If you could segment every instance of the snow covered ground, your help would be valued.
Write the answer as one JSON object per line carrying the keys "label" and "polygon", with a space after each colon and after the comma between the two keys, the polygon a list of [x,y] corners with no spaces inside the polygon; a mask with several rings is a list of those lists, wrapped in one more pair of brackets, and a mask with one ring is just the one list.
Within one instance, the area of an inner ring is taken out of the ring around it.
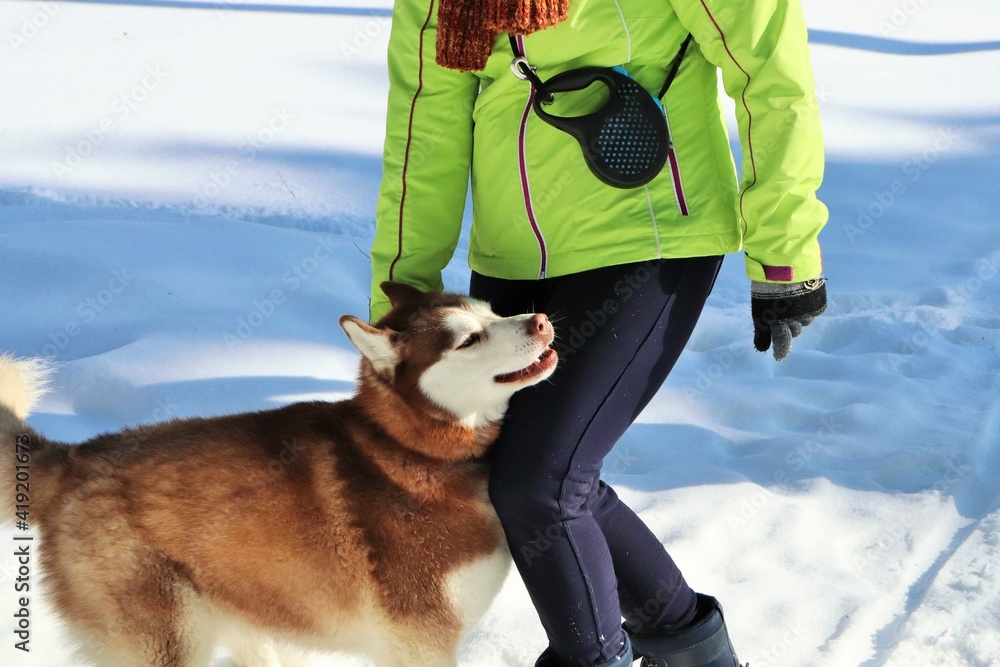
{"label": "snow covered ground", "polygon": [[[805,0],[829,158],[822,196],[833,212],[823,238],[831,305],[780,365],[751,350],[748,287],[737,257],[726,265],[706,313],[676,371],[607,463],[607,476],[663,540],[695,586],[723,599],[738,652],[754,666],[1000,666],[1000,101],[1000,7],[990,0]],[[368,261],[384,119],[388,0],[127,0],[2,1],[0,11],[0,350],[52,357],[60,364],[53,390],[31,422],[55,438],[77,441],[109,428],[170,417],[257,409],[304,398],[343,398],[353,386],[357,356],[335,323],[339,314],[367,314]],[[529,667],[545,641],[520,581],[513,576],[461,654],[461,667]],[[0,536],[0,665],[45,667],[75,666],[43,595],[32,595],[32,653],[14,650],[15,570],[10,528]],[[461,246],[445,280],[459,290],[468,278]],[[361,667],[362,662],[339,656],[315,656],[312,665]]]}

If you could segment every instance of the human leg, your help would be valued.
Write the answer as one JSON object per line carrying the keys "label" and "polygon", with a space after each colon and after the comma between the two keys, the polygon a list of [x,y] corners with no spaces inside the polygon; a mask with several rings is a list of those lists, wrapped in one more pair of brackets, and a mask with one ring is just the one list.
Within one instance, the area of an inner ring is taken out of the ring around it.
{"label": "human leg", "polygon": [[560,367],[550,381],[515,395],[500,437],[492,451],[491,495],[508,537],[514,559],[557,655],[564,664],[597,665],[613,661],[625,642],[620,626],[619,580],[631,599],[643,599],[665,582],[672,590],[659,593],[668,600],[658,612],[666,624],[682,622],[693,606],[693,594],[655,536],[647,530],[618,530],[611,545],[602,526],[641,526],[641,521],[598,480],[602,459],[658,389],[688,339],[717,273],[720,257],[625,265],[546,281],[505,281],[473,276],[472,295],[489,301],[501,315],[541,309],[554,320],[559,339]]}

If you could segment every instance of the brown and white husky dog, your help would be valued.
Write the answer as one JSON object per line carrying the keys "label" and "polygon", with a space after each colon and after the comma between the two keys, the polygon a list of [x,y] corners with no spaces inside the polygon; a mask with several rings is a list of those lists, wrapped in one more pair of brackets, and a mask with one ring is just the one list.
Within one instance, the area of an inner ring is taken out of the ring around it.
{"label": "brown and white husky dog", "polygon": [[[358,393],[347,401],[298,403],[274,410],[203,419],[177,420],[99,436],[74,447],[54,442],[29,429],[23,421],[43,390],[44,373],[36,362],[0,358],[0,479],[14,480],[16,461],[30,461],[30,522],[38,527],[41,565],[54,606],[92,663],[117,667],[191,667],[208,665],[215,644],[235,644],[238,665],[281,665],[274,648],[256,650],[261,636],[313,649],[367,654],[379,666],[450,667],[463,636],[486,610],[506,576],[509,561],[502,532],[486,495],[487,472],[481,457],[494,439],[511,394],[548,377],[556,367],[552,326],[543,314],[499,318],[486,304],[462,296],[421,292],[400,283],[385,283],[394,309],[374,327],[348,315],[339,321],[362,356]],[[16,514],[9,494],[0,507],[5,521]]]}

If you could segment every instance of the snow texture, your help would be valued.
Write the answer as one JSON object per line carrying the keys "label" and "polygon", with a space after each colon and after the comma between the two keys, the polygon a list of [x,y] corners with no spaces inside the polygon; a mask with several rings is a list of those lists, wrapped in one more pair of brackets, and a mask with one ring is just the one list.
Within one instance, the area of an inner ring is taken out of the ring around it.
{"label": "snow texture", "polygon": [[[1000,147],[1000,8],[989,0],[846,0],[836,3],[804,1],[829,160],[821,195],[832,213],[822,237],[831,306],[802,336],[782,364],[752,350],[748,283],[738,256],[727,262],[706,312],[675,372],[606,462],[606,476],[663,540],[694,586],[723,600],[737,652],[755,667],[1000,666]],[[54,360],[53,389],[30,420],[34,427],[71,442],[137,422],[265,408],[305,398],[340,399],[352,391],[358,357],[336,324],[340,314],[367,315],[368,263],[384,127],[390,3],[371,0],[129,0],[25,2],[0,2],[0,81],[0,351]],[[530,667],[546,641],[522,585],[514,573],[459,655],[461,667]],[[0,538],[0,665],[75,667],[32,568],[31,653],[15,650],[16,568],[11,527]],[[463,241],[444,277],[449,288],[462,290],[468,278]],[[356,658],[316,655],[312,666],[362,667]],[[215,667],[232,664],[221,650]]]}

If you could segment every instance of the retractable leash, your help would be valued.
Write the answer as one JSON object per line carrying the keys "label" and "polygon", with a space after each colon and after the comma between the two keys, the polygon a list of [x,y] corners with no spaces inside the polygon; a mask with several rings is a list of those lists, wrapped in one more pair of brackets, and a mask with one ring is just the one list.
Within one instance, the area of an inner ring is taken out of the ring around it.
{"label": "retractable leash", "polygon": [[[530,81],[536,92],[533,101],[534,112],[545,122],[571,135],[580,143],[586,163],[597,178],[609,185],[620,188],[631,188],[645,185],[660,172],[667,160],[670,144],[662,99],[675,77],[691,38],[688,34],[670,65],[667,77],[658,96],[654,96],[637,83],[623,67],[585,67],[569,70],[542,81],[523,55],[514,36],[509,36],[514,58],[510,66],[517,78]],[[584,116],[562,117],[548,113],[542,106],[554,103],[556,93],[584,90],[595,82],[605,83],[609,91],[608,100],[602,108]]]}

